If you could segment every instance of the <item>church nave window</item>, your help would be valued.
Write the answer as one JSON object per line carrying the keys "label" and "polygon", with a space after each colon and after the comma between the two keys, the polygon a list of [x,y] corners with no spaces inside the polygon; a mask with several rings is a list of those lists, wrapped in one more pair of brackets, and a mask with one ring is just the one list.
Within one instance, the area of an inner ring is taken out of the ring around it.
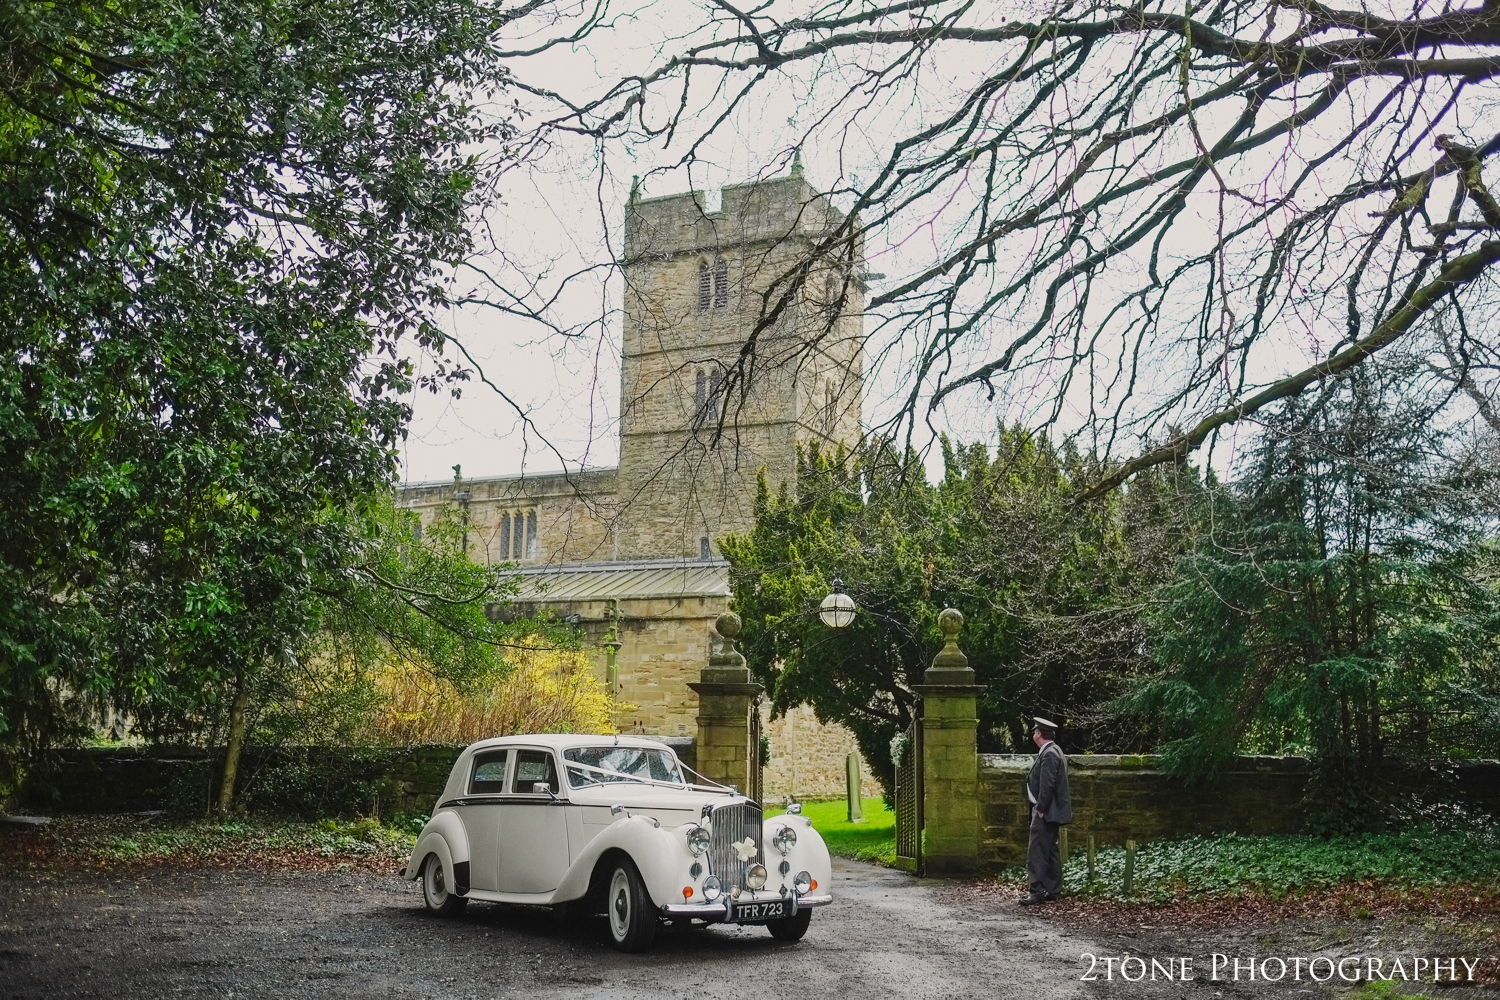
{"label": "church nave window", "polygon": [[499,525],[500,556],[502,560],[517,562],[536,558],[538,547],[538,526],[536,510],[502,513]]}

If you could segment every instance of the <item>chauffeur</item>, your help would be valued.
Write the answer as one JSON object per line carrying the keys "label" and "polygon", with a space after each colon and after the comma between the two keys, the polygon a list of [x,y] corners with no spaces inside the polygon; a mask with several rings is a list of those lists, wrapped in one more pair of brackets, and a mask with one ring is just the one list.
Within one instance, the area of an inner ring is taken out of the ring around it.
{"label": "chauffeur", "polygon": [[1023,906],[1035,905],[1059,898],[1061,890],[1061,862],[1059,852],[1059,829],[1073,819],[1065,755],[1055,740],[1057,728],[1055,723],[1040,717],[1034,717],[1033,740],[1040,750],[1028,776],[1027,795],[1033,807],[1028,852],[1029,895],[1020,901]]}

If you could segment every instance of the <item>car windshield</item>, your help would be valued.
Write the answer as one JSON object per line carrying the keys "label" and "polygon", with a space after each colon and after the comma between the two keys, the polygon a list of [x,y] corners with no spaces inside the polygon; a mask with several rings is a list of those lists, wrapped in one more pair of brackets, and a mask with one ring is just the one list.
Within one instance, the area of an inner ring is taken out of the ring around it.
{"label": "car windshield", "polygon": [[575,788],[608,783],[642,779],[677,784],[685,783],[677,762],[670,752],[663,750],[618,746],[570,748],[564,751],[564,759],[571,764],[585,765],[581,767],[568,766],[567,772],[570,785]]}

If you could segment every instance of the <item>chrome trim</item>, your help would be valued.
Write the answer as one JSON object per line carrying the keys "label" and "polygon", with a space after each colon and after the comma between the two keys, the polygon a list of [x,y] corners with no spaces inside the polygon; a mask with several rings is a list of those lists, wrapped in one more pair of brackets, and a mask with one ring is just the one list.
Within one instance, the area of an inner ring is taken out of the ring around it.
{"label": "chrome trim", "polygon": [[705,901],[696,903],[664,904],[659,908],[662,915],[670,917],[690,917],[718,923],[726,919],[726,908],[718,901],[711,902]]}
{"label": "chrome trim", "polygon": [[[727,922],[733,902],[726,894],[723,900],[730,900],[728,905],[720,901],[661,905],[660,912],[663,916],[701,919],[710,922]],[[793,914],[802,909],[826,905],[834,901],[831,894],[793,896]],[[753,902],[758,900],[743,897],[737,902]],[[758,901],[767,902],[777,901],[780,897]]]}
{"label": "chrome trim", "polygon": [[[754,801],[743,800],[716,806],[709,817],[711,843],[708,856],[710,872],[719,877],[727,897],[730,889],[736,886],[745,887],[745,874],[750,865],[764,862],[763,825],[763,811]],[[751,859],[741,861],[733,845],[743,840],[747,835],[755,841],[756,853]]]}

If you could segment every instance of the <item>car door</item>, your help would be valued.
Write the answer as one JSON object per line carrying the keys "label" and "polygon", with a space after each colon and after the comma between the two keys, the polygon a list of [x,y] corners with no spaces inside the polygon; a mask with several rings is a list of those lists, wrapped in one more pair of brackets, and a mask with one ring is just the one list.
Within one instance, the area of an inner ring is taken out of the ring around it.
{"label": "car door", "polygon": [[457,810],[464,823],[470,850],[470,884],[473,889],[494,891],[498,883],[498,845],[501,814],[504,808],[507,775],[510,753],[508,749],[478,751],[473,756],[465,796]]}
{"label": "car door", "polygon": [[[545,893],[556,889],[567,871],[569,859],[565,801],[560,798],[561,788],[554,755],[546,749],[516,748],[510,790],[499,813],[499,891],[513,893]],[[550,794],[537,788],[543,782],[552,790]]]}

